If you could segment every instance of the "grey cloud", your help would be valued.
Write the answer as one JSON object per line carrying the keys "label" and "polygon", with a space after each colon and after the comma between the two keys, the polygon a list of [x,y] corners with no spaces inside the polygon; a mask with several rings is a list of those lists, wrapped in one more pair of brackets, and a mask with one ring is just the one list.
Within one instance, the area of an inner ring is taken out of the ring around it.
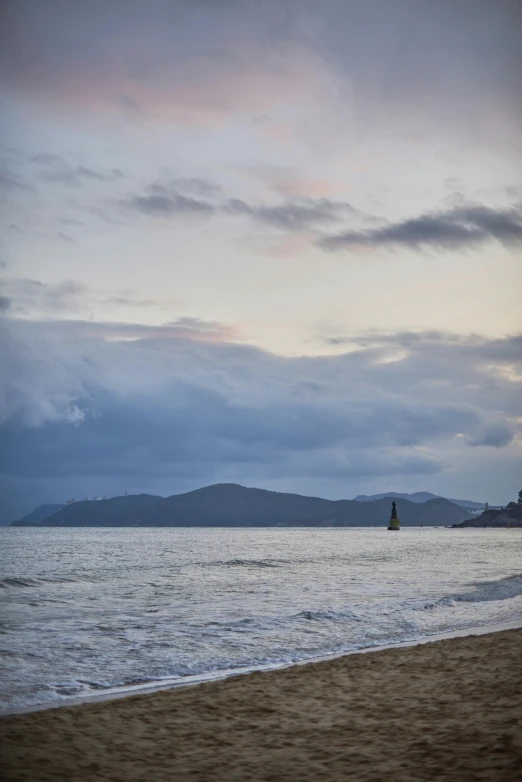
{"label": "grey cloud", "polygon": [[64,217],[58,219],[58,223],[59,222],[64,225],[75,226],[81,226],[85,224],[81,221],[74,218]]}
{"label": "grey cloud", "polygon": [[58,167],[64,164],[64,159],[58,155],[50,153],[43,152],[31,156],[30,161],[37,164],[43,164],[46,166]]}
{"label": "grey cloud", "polygon": [[[180,301],[171,298],[159,299],[136,296],[133,290],[124,291],[119,295],[111,295],[107,292],[95,290],[84,284],[75,280],[66,280],[59,283],[43,283],[37,280],[25,278],[7,278],[2,282],[10,303],[10,312],[16,317],[35,317],[63,315],[65,313],[72,313],[76,314],[88,311],[97,306],[104,305],[166,309],[180,308]],[[119,334],[123,332],[127,324],[118,324]],[[183,328],[189,325],[183,320]]]}
{"label": "grey cloud", "polygon": [[115,295],[100,299],[103,305],[107,305],[105,304],[134,308],[140,308],[171,309],[182,305],[181,301],[172,299],[162,300],[155,298],[142,298],[134,296],[124,295]]}
{"label": "grey cloud", "polygon": [[[159,344],[181,341],[195,342],[200,341],[211,344],[225,342],[233,342],[239,336],[235,327],[228,325],[191,317],[182,317],[159,326],[136,323],[81,321],[70,322],[71,327],[79,338],[121,341],[135,341],[140,344],[157,342]],[[62,325],[58,322],[50,326],[59,334]],[[125,304],[130,304],[132,300],[125,298]]]}
{"label": "grey cloud", "polygon": [[60,163],[42,172],[42,178],[48,182],[59,183],[71,187],[78,187],[86,181],[113,182],[123,178],[123,173],[118,169],[113,169],[107,173],[102,173],[81,165],[71,165],[62,160]]}
{"label": "grey cloud", "polygon": [[293,201],[288,201],[282,204],[274,206],[252,206],[239,199],[230,199],[225,209],[233,213],[249,215],[258,220],[280,229],[291,231],[300,230],[322,224],[340,221],[345,214],[355,212],[349,203],[343,202],[338,202],[325,199],[300,198]]}
{"label": "grey cloud", "polygon": [[253,207],[249,205],[246,201],[238,198],[230,198],[225,205],[225,211],[232,213],[230,214],[248,215],[252,215],[254,211]]}
{"label": "grey cloud", "polygon": [[142,107],[138,101],[129,95],[123,93],[116,96],[116,103],[127,113],[131,116],[140,116],[143,112]]}
{"label": "grey cloud", "polygon": [[133,196],[122,202],[124,206],[129,206],[137,211],[150,216],[171,217],[178,215],[211,215],[215,210],[213,206],[206,202],[184,196],[180,194],[172,193],[169,195],[159,195],[155,194],[138,196]]}
{"label": "grey cloud", "polygon": [[[296,197],[275,205],[252,203],[241,198],[225,198],[217,185],[204,179],[172,179],[151,183],[142,194],[133,194],[120,203],[126,208],[130,208],[145,215],[167,218],[195,215],[206,216],[225,214],[247,218],[270,227],[288,232],[308,230],[317,231],[319,227],[350,219],[360,221],[369,218],[357,210],[348,202],[321,198]],[[473,247],[496,239],[507,247],[522,244],[522,207],[518,205],[509,209],[496,209],[478,204],[466,204],[443,211],[423,215],[387,225],[346,231],[334,235],[318,237],[316,244],[328,250],[348,249],[355,246],[448,250]]]}
{"label": "grey cloud", "polygon": [[149,189],[152,194],[169,196],[172,192],[186,195],[208,197],[217,196],[221,191],[220,186],[212,181],[196,177],[171,177],[169,176],[151,184]]}
{"label": "grey cloud", "polygon": [[355,246],[386,247],[394,248],[452,250],[470,248],[495,240],[507,246],[522,245],[522,208],[518,206],[511,209],[495,209],[480,205],[469,205],[456,207],[446,211],[428,214],[364,231],[349,231],[335,235],[322,237],[317,243],[322,249],[333,250],[348,249]]}
{"label": "grey cloud", "polygon": [[491,359],[496,362],[506,363],[518,365],[522,364],[522,334],[516,336],[493,339],[481,344],[479,341],[475,341],[475,349],[480,355],[486,359]]}
{"label": "grey cloud", "polygon": [[348,337],[334,337],[327,340],[330,344],[354,344],[369,349],[381,349],[385,355],[387,350],[404,349],[416,355],[430,355],[431,359],[453,355],[461,360],[472,361],[474,366],[478,364],[488,366],[497,364],[518,366],[522,372],[522,335],[517,334],[505,337],[487,339],[480,335],[449,334],[445,332],[432,330],[415,332],[407,331],[392,333],[374,333],[355,335]]}
{"label": "grey cloud", "polygon": [[206,477],[217,472],[278,477],[321,476],[337,480],[353,476],[429,474],[466,459],[466,444],[505,447],[514,428],[498,411],[502,408],[520,416],[519,385],[499,376],[493,386],[484,353],[492,346],[489,340],[467,345],[442,336],[434,348],[434,335],[419,339],[407,358],[395,364],[380,361],[392,347],[392,334],[384,344],[369,334],[363,347],[346,355],[286,359],[233,341],[235,333],[231,328],[185,317],[161,327],[127,324],[70,321],[49,323],[8,320],[2,347],[5,367],[0,410],[4,425],[4,463],[9,474],[38,476],[129,475]]}
{"label": "grey cloud", "polygon": [[505,192],[508,197],[512,200],[522,201],[522,185],[517,186],[509,186],[505,188]]}
{"label": "grey cloud", "polygon": [[0,190],[2,189],[7,191],[12,190],[28,190],[33,189],[28,185],[18,176],[7,168],[2,168],[0,171]]}
{"label": "grey cloud", "polygon": [[298,198],[275,205],[253,204],[239,198],[222,198],[220,187],[213,183],[195,178],[189,178],[155,182],[147,187],[144,194],[135,194],[123,201],[123,205],[134,209],[150,216],[171,217],[194,214],[206,215],[225,214],[247,217],[275,228],[287,231],[297,231],[323,224],[339,221],[347,215],[356,213],[353,207],[345,202],[326,199]]}
{"label": "grey cloud", "polygon": [[472,447],[482,446],[489,447],[501,448],[511,443],[514,438],[514,434],[512,430],[501,424],[493,424],[483,428],[483,429],[467,440]]}
{"label": "grey cloud", "polygon": [[3,284],[10,297],[13,310],[20,312],[25,312],[32,309],[57,312],[68,308],[90,292],[89,287],[75,280],[67,280],[54,284],[46,284],[37,280],[29,279],[12,278],[4,280]]}
{"label": "grey cloud", "polygon": [[[437,473],[444,467],[444,460],[422,454],[390,453],[383,449],[352,452],[337,454],[335,448],[295,448],[292,442],[273,443],[255,439],[236,440],[234,435],[222,438],[212,425],[212,416],[223,416],[222,423],[234,418],[234,408],[224,412],[219,402],[211,396],[203,397],[196,393],[195,400],[185,403],[184,409],[170,414],[166,421],[164,415],[155,415],[149,408],[137,417],[137,407],[127,407],[120,399],[117,405],[98,405],[98,416],[86,416],[80,424],[59,423],[49,426],[21,430],[15,435],[9,430],[5,430],[7,474],[37,478],[96,475],[144,477],[185,476],[200,481],[223,470],[256,473],[259,478],[272,478],[309,476],[340,480],[358,476],[399,475],[423,475]],[[210,412],[196,421],[196,417],[205,410]],[[263,425],[260,419],[256,435]]]}
{"label": "grey cloud", "polygon": [[108,171],[99,171],[85,165],[72,163],[64,156],[44,152],[31,156],[28,161],[39,169],[39,175],[42,180],[53,183],[63,184],[67,186],[76,188],[88,182],[112,182],[125,178],[123,173],[119,168],[114,168]]}
{"label": "grey cloud", "polygon": [[183,216],[211,216],[217,209],[216,201],[208,200],[220,195],[220,188],[215,182],[195,177],[174,177],[170,175],[165,175],[157,180],[152,182],[145,188],[143,193],[132,194],[120,201],[120,205],[125,209],[129,208],[148,216],[168,218]]}
{"label": "grey cloud", "polygon": [[10,308],[11,304],[11,301],[9,297],[2,295],[0,295],[0,311],[6,311]]}
{"label": "grey cloud", "polygon": [[480,422],[473,424],[471,419],[457,433],[467,445],[477,444],[486,437],[484,432],[489,432],[488,438],[498,437],[499,448],[509,444],[515,431],[519,431],[522,418],[522,336],[516,335],[500,339],[488,339],[476,335],[466,336],[435,332],[384,334],[370,333],[351,338],[334,337],[336,345],[345,345],[351,351],[344,356],[344,361],[368,381],[385,384],[401,398],[415,393],[428,406],[438,407],[443,399],[457,401],[467,405],[469,410],[480,411]]}

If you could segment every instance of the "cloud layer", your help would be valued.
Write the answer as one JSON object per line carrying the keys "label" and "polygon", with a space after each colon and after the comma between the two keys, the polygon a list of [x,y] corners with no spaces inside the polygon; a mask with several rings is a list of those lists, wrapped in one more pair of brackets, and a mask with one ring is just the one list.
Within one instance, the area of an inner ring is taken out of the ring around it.
{"label": "cloud layer", "polygon": [[[181,301],[171,298],[144,298],[134,288],[121,291],[116,295],[110,291],[96,290],[77,280],[66,279],[60,282],[46,283],[34,279],[10,277],[5,276],[1,283],[0,311],[9,311],[10,316],[31,318],[48,317],[66,317],[72,314],[76,317],[82,314],[91,313],[95,309],[110,307],[113,311],[132,310],[142,310],[175,311],[180,309]],[[184,319],[191,321],[195,319]]]}
{"label": "cloud layer", "polygon": [[[522,205],[519,201],[508,207],[469,203],[404,219],[394,223],[380,224],[374,216],[361,213],[351,203],[327,198],[293,197],[279,204],[254,204],[239,198],[227,197],[215,183],[198,180],[172,180],[163,182],[153,182],[145,188],[144,192],[128,196],[121,204],[148,217],[179,218],[194,216],[229,215],[249,218],[259,224],[287,232],[316,231],[316,245],[326,251],[349,250],[357,247],[420,250],[450,251],[471,249],[495,241],[510,249],[522,246]],[[357,223],[360,227],[329,235],[319,235],[318,231],[332,223]]]}
{"label": "cloud layer", "polygon": [[146,9],[139,0],[82,3],[57,0],[47,4],[29,0],[9,0],[5,16],[2,67],[6,88],[52,106],[61,105],[76,110],[120,111],[143,118],[200,125],[225,121],[231,114],[264,113],[296,105],[321,103],[338,93],[356,116],[371,121],[384,105],[390,123],[408,122],[413,115],[429,124],[439,117],[469,133],[470,122],[482,116],[486,133],[501,113],[514,124],[520,116],[517,98],[522,90],[520,71],[521,13],[518,0],[503,0],[500,6],[478,0],[429,4],[408,0],[329,0],[319,6],[307,0],[274,0],[215,2],[150,0]]}
{"label": "cloud layer", "polygon": [[442,211],[409,218],[401,221],[364,231],[350,231],[321,238],[318,243],[323,249],[334,250],[350,249],[357,246],[394,248],[448,250],[470,249],[495,240],[511,248],[522,244],[522,205],[509,209],[495,209],[479,204],[471,204]]}
{"label": "cloud layer", "polygon": [[277,204],[252,203],[238,197],[227,197],[216,183],[195,178],[185,179],[168,178],[161,181],[152,182],[140,193],[131,194],[119,203],[124,210],[130,209],[147,217],[170,218],[224,216],[248,218],[259,224],[287,232],[300,231],[342,221],[357,213],[350,203],[323,198],[314,198],[303,196],[295,196]]}
{"label": "cloud layer", "polygon": [[360,476],[434,474],[465,458],[465,449],[503,449],[520,433],[522,364],[521,337],[498,340],[460,338],[442,333],[363,335],[347,354],[312,358],[284,359],[250,346],[230,343],[231,329],[187,319],[162,327],[81,322],[45,322],[9,321],[2,347],[4,372],[0,412],[4,429],[4,473],[31,478],[92,475],[161,476],[190,475],[203,481],[214,475],[251,474],[284,478],[329,476],[329,480]]}

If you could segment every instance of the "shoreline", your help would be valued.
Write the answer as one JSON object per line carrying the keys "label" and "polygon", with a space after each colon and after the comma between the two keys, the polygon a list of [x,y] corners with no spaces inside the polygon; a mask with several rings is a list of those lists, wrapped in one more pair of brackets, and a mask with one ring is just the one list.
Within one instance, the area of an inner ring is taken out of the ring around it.
{"label": "shoreline", "polygon": [[265,673],[336,660],[346,657],[397,649],[404,649],[450,639],[493,634],[504,631],[522,629],[522,619],[479,626],[433,634],[419,638],[388,644],[369,646],[356,649],[334,652],[285,663],[271,663],[260,666],[250,666],[234,669],[224,669],[169,679],[157,680],[134,685],[122,685],[100,692],[62,699],[49,701],[0,711],[0,719],[16,715],[21,715],[117,700],[121,700],[140,695],[151,695],[155,693],[196,687],[208,683],[219,682],[256,673]]}
{"label": "shoreline", "polygon": [[376,654],[354,654],[267,672],[257,672],[204,684],[42,712],[14,715],[1,719],[3,765],[6,782],[53,782],[58,779],[73,779],[77,782],[143,782],[297,782],[372,782],[385,779],[389,782],[469,782],[473,780],[516,782],[522,777],[522,628],[421,643],[414,646],[375,650]]}

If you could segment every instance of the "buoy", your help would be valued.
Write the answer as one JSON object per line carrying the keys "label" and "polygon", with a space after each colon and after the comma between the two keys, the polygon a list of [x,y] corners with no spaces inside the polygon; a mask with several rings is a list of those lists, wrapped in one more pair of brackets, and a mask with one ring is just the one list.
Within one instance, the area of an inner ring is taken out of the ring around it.
{"label": "buoy", "polygon": [[392,503],[392,508],[389,525],[387,529],[390,531],[400,531],[400,520],[397,515],[396,503],[394,500]]}

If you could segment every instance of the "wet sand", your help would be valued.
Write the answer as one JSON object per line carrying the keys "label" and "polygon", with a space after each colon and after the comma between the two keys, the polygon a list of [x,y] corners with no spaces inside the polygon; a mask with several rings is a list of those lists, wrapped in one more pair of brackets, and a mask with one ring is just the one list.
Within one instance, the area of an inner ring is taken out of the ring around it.
{"label": "wet sand", "polygon": [[93,780],[218,782],[343,782],[421,782],[425,780],[518,782],[522,777],[522,630],[511,630],[484,635],[450,639],[412,647],[344,657],[276,671],[255,673],[187,688],[8,717],[0,719],[4,780],[87,782]]}

